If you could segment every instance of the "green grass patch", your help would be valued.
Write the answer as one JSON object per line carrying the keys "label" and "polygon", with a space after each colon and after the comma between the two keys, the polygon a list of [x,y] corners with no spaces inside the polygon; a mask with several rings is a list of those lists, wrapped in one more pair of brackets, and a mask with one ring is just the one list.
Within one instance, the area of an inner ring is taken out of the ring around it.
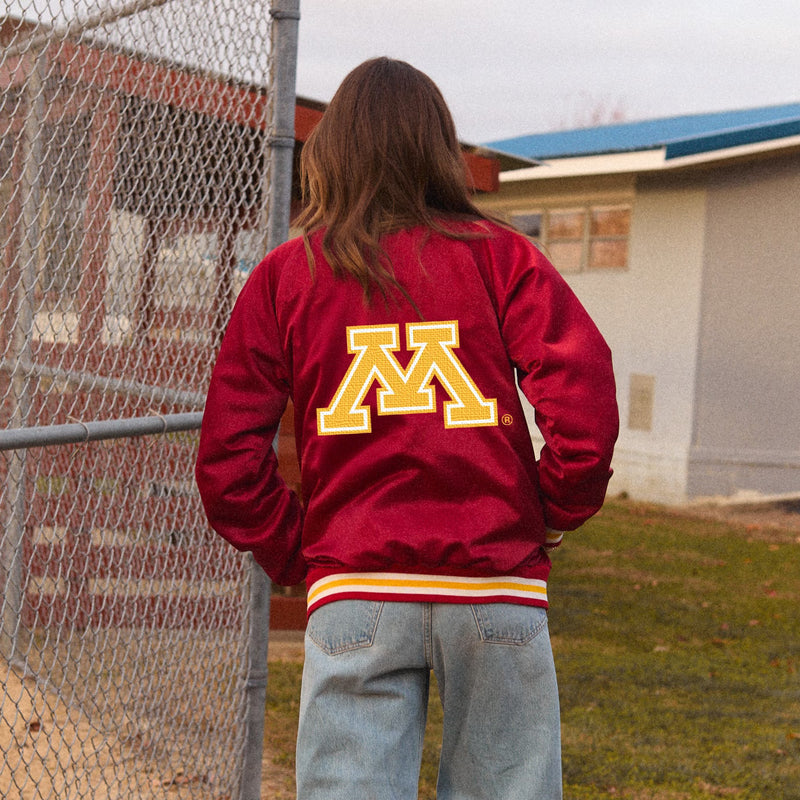
{"label": "green grass patch", "polygon": [[[550,586],[550,626],[561,694],[565,800],[713,800],[800,800],[800,546],[794,534],[754,535],[747,528],[678,515],[657,507],[614,501],[555,553]],[[301,669],[297,664],[271,663],[267,729],[283,730],[271,744],[286,765],[292,762]],[[420,783],[420,800],[434,800],[442,711],[433,686]]]}
{"label": "green grass patch", "polygon": [[800,797],[800,582],[800,546],[789,536],[753,539],[746,528],[682,517],[657,508],[612,502],[554,556],[550,621],[562,703],[565,797],[570,798],[638,798],[694,800],[721,797],[792,800]]}

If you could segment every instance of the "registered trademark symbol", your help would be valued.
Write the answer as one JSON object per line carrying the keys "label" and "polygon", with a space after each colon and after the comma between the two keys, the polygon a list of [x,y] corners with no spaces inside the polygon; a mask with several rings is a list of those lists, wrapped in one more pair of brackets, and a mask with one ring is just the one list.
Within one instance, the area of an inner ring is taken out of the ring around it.
{"label": "registered trademark symbol", "polygon": [[504,414],[501,419],[503,425],[508,426],[512,425],[513,423],[513,418],[511,414]]}

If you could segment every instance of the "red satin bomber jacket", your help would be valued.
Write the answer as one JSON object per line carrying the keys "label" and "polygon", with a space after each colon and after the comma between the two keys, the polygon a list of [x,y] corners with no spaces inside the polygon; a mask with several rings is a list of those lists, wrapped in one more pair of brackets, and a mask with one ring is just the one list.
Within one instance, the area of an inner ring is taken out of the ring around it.
{"label": "red satin bomber jacket", "polygon": [[[525,237],[491,223],[478,222],[463,226],[477,235],[459,240],[419,227],[391,234],[382,242],[397,278],[417,308],[398,292],[367,304],[357,281],[334,277],[321,252],[319,233],[311,237],[316,264],[312,275],[301,238],[273,250],[251,274],[237,301],[212,374],[202,426],[195,476],[211,526],[236,548],[251,552],[273,581],[284,585],[307,581],[309,613],[320,604],[342,598],[547,604],[548,549],[560,541],[559,532],[576,529],[602,506],[619,421],[610,349],[563,278]],[[295,434],[302,479],[302,502],[280,478],[272,442],[289,396],[295,406]],[[516,384],[531,403],[545,444],[536,460]]]}

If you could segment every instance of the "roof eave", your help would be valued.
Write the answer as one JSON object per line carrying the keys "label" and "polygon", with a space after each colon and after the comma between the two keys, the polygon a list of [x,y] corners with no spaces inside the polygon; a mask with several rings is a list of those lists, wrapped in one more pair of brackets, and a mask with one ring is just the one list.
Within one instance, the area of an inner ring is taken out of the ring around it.
{"label": "roof eave", "polygon": [[642,172],[660,168],[664,162],[664,148],[653,150],[561,158],[544,161],[534,168],[520,169],[510,172],[501,172],[500,183],[530,180],[546,180],[554,178],[574,177],[607,174],[618,174]]}
{"label": "roof eave", "polygon": [[541,160],[516,155],[481,145],[474,145],[462,142],[462,146],[466,151],[478,156],[494,159],[499,162],[501,172],[532,168],[541,164]]}
{"label": "roof eave", "polygon": [[702,136],[687,138],[666,143],[665,159],[670,160],[680,157],[725,150],[737,147],[776,141],[800,135],[800,117],[772,122],[756,126],[750,126],[715,132]]}
{"label": "roof eave", "polygon": [[745,143],[735,143],[736,139],[728,139],[731,145],[714,149],[704,149],[698,146],[678,148],[676,143],[671,143],[660,148],[640,151],[554,159],[544,162],[534,169],[524,169],[501,173],[500,178],[501,183],[529,180],[545,180],[558,178],[671,171],[718,163],[771,152],[800,148],[800,131],[798,134]]}

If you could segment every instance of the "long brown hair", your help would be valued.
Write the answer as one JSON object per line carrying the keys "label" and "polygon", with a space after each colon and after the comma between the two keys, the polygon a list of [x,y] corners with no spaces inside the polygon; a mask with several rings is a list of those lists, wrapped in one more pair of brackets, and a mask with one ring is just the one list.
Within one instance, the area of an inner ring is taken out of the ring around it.
{"label": "long brown hair", "polygon": [[303,231],[312,271],[314,266],[308,235],[322,228],[322,252],[337,276],[352,276],[361,283],[368,302],[375,288],[385,297],[392,286],[405,293],[398,285],[380,241],[385,233],[421,224],[459,239],[473,236],[464,227],[447,223],[487,218],[471,201],[466,170],[452,117],[438,86],[426,75],[405,62],[386,58],[377,58],[362,63],[346,76],[320,121],[305,144],[300,158],[304,208],[296,223]]}

